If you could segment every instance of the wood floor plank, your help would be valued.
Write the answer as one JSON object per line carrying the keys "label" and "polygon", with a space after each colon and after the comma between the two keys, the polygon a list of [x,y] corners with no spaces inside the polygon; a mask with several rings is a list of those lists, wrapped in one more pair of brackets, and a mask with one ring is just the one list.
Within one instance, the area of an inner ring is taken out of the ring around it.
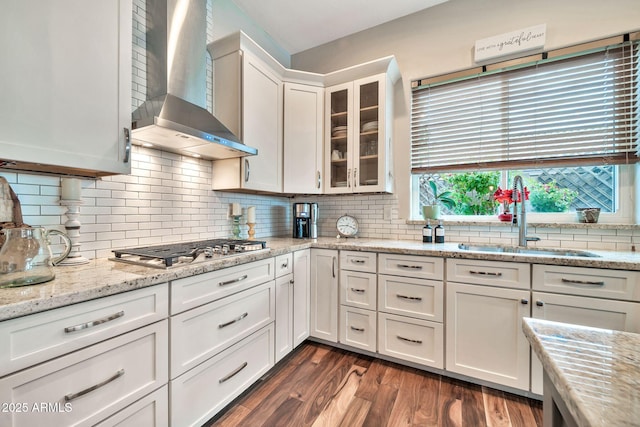
{"label": "wood floor plank", "polygon": [[399,365],[389,362],[385,361],[384,363],[386,368],[386,371],[382,380],[382,384],[390,386],[396,389],[400,387],[402,379],[402,374],[403,370],[408,369],[403,366]]}
{"label": "wood floor plank", "polygon": [[362,377],[367,369],[353,365],[346,374],[343,380],[325,408],[316,419],[312,426],[317,427],[336,426],[341,423],[352,401],[355,397],[355,393],[359,386]]}
{"label": "wood floor plank", "polygon": [[364,399],[369,401],[373,401],[384,376],[386,372],[386,365],[379,359],[373,361],[369,367],[356,393],[356,397]]}
{"label": "wood floor plank", "polygon": [[242,424],[245,418],[251,413],[251,409],[248,408],[242,405],[235,405],[229,410],[213,424],[209,424],[209,426],[224,427],[236,427]]}
{"label": "wood floor plank", "polygon": [[440,388],[440,377],[441,376],[429,373],[423,373],[419,393],[420,398],[419,405],[414,415],[413,422],[413,426],[420,427],[426,427],[437,426],[439,418],[438,407]]}
{"label": "wood floor plank", "polygon": [[397,396],[389,418],[389,424],[393,426],[412,426],[414,421],[414,416],[419,407],[421,398],[420,394],[422,381],[422,376],[419,375],[415,369],[404,369],[401,374],[401,381]]}
{"label": "wood floor plank", "polygon": [[398,389],[384,384],[379,387],[363,425],[363,427],[384,427],[388,426],[388,421],[398,393]]}
{"label": "wood floor plank", "polygon": [[519,396],[511,395],[506,401],[507,406],[512,427],[529,427],[538,426],[536,418],[533,414],[532,408],[527,399]]}
{"label": "wood floor plank", "polygon": [[462,402],[461,389],[458,385],[457,381],[449,378],[443,377],[440,384],[439,402],[438,406],[439,416],[438,425],[444,427],[462,427]]}
{"label": "wood floor plank", "polygon": [[337,427],[360,427],[363,425],[366,418],[369,412],[372,403],[371,401],[356,397],[354,397],[349,405],[343,418],[339,426]]}
{"label": "wood floor plank", "polygon": [[477,427],[486,427],[486,420],[481,386],[473,384],[469,384],[465,386],[460,386],[462,398],[462,416],[463,424],[465,425]]}
{"label": "wood floor plank", "polygon": [[[306,401],[310,400],[311,396],[325,383],[330,379],[335,382],[332,372],[338,369],[348,370],[354,361],[355,357],[344,352],[331,352],[326,354],[324,358],[317,364],[309,363],[310,370],[308,368],[306,374],[296,378],[291,390],[292,396],[295,395],[299,400]],[[342,377],[337,380],[339,384]]]}
{"label": "wood floor plank", "polygon": [[[291,415],[304,404],[301,401],[292,397],[288,397],[280,406],[279,405],[261,425],[264,427],[299,427],[297,421]],[[252,424],[247,424],[243,423],[243,425],[250,425]]]}
{"label": "wood floor plank", "polygon": [[509,416],[509,414],[503,392],[487,387],[482,387],[484,408],[487,427],[511,427],[511,422]]}

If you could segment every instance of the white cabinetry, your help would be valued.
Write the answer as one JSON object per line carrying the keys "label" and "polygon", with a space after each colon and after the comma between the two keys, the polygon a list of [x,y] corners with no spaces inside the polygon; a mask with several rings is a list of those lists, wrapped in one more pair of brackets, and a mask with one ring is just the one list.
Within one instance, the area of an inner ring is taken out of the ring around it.
{"label": "white cabinetry", "polygon": [[172,305],[171,330],[170,415],[171,425],[181,425],[198,426],[203,424],[274,365],[275,273],[274,258],[269,258],[171,282]]}
{"label": "white cabinetry", "polygon": [[59,404],[54,417],[56,425],[93,425],[167,383],[168,347],[167,320],[156,323],[10,375],[0,380],[0,402],[28,405],[26,412],[0,412],[0,424],[4,426],[24,427],[52,426],[52,414],[47,410],[42,411],[34,410],[33,405]]}
{"label": "white cabinetry", "polygon": [[382,354],[436,368],[444,368],[444,339],[443,314],[444,310],[443,285],[444,260],[440,258],[389,254],[378,254],[378,351]]}
{"label": "white cabinetry", "polygon": [[293,347],[295,348],[309,337],[310,323],[310,318],[309,314],[310,306],[310,279],[311,253],[310,249],[293,252],[294,276],[293,315]]}
{"label": "white cabinetry", "polygon": [[114,174],[126,174],[130,172],[129,146],[125,136],[131,126],[131,90],[132,0],[101,0],[93,2],[89,8],[82,0],[61,0],[53,4],[48,1],[34,1],[4,2],[0,19],[3,35],[0,39],[0,55],[3,65],[0,69],[0,153],[2,160],[16,161],[19,169],[61,172],[89,176],[100,176]]}
{"label": "white cabinetry", "polygon": [[311,293],[310,298],[311,303],[310,314],[310,336],[333,342],[338,342],[338,251],[325,249],[311,249],[311,266],[310,289]]}
{"label": "white cabinetry", "polygon": [[376,253],[349,251],[340,251],[340,276],[339,281],[340,285],[340,326],[339,341],[343,344],[373,352],[377,351],[377,294]]}
{"label": "white cabinetry", "polygon": [[218,190],[251,190],[282,193],[283,154],[283,84],[281,74],[282,66],[278,64],[257,45],[243,34],[239,33],[208,45],[214,61],[214,101],[216,117],[247,145],[258,149],[258,155],[235,159],[213,161],[213,189]]}
{"label": "white cabinetry", "polygon": [[[532,317],[536,318],[601,328],[640,333],[640,280],[638,272],[589,268],[537,265],[533,265]],[[534,355],[531,367],[531,391],[538,394],[543,392],[543,370],[540,361]]]}
{"label": "white cabinetry", "polygon": [[320,194],[322,190],[323,164],[323,139],[324,89],[320,87],[286,82],[284,86],[284,172],[283,189],[284,193],[313,194]]}
{"label": "white cabinetry", "polygon": [[528,342],[522,331],[522,318],[530,315],[530,280],[528,264],[452,259],[447,259],[446,343],[446,369],[449,371],[523,390],[529,390],[529,370],[530,352]]}
{"label": "white cabinetry", "polygon": [[277,363],[293,349],[293,312],[294,308],[293,304],[294,292],[293,257],[290,252],[289,254],[281,255],[275,258],[276,270],[275,290],[276,296],[275,339],[275,362]]}
{"label": "white cabinetry", "polygon": [[[111,416],[123,420],[142,409],[148,403],[141,398],[153,392],[160,401],[163,397],[159,391],[168,380],[168,284],[161,284],[0,322],[0,339],[6,344],[0,362],[0,402],[31,405],[26,413],[0,413],[0,424],[4,426],[24,426],[52,425],[51,412],[36,412],[32,405],[49,402],[59,404],[62,412],[56,412],[56,423],[62,425],[93,425],[102,421]],[[168,414],[165,406],[154,410],[157,426],[166,425]],[[65,411],[65,404],[71,405],[73,411]],[[164,394],[166,402],[167,391],[165,386]]]}

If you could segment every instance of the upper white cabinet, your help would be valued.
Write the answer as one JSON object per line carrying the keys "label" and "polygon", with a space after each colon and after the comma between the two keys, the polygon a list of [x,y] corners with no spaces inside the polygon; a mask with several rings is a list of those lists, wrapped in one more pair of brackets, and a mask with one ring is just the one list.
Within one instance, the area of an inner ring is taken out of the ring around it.
{"label": "upper white cabinet", "polygon": [[325,187],[325,193],[391,192],[393,187],[393,177],[391,169],[391,152],[393,97],[393,84],[397,78],[395,72],[387,72],[332,86],[326,89],[325,112],[325,174],[328,178]]}
{"label": "upper white cabinet", "polygon": [[317,194],[322,193],[323,173],[323,139],[324,91],[322,87],[286,82],[284,88],[284,193]]}
{"label": "upper white cabinet", "polygon": [[127,134],[131,124],[132,0],[100,0],[92,2],[90,8],[82,0],[62,0],[54,2],[39,0],[15,2],[3,2],[0,24],[4,34],[0,39],[0,55],[3,64],[0,68],[0,155],[2,160],[17,162],[12,167],[19,169],[68,173],[85,176],[99,176],[130,173],[129,145]]}
{"label": "upper white cabinet", "polygon": [[244,34],[239,33],[208,45],[214,62],[214,104],[216,117],[247,145],[258,149],[258,155],[235,159],[213,161],[213,190],[252,190],[278,193],[282,192],[283,154],[283,85],[281,73],[282,67]]}

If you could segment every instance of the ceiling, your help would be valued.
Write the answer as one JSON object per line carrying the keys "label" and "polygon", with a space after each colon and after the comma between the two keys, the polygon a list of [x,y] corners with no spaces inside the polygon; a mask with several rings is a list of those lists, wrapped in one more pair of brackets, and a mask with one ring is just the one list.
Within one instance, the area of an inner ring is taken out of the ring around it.
{"label": "ceiling", "polygon": [[297,53],[308,49],[413,13],[447,1],[446,0],[287,0],[231,0],[273,38],[275,42],[291,54]]}

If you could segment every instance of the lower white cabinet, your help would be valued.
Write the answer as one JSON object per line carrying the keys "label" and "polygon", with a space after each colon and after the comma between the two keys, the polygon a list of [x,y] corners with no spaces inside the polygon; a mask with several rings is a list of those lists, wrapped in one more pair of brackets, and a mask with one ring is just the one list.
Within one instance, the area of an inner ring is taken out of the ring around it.
{"label": "lower white cabinet", "polygon": [[340,335],[339,339],[340,343],[372,352],[377,350],[376,342],[377,338],[376,311],[362,309],[341,305],[340,308]]}
{"label": "lower white cabinet", "polygon": [[293,349],[293,314],[294,306],[293,302],[294,292],[294,274],[286,274],[288,275],[276,278],[275,283],[276,304],[275,331],[275,362],[277,363]]}
{"label": "lower white cabinet", "polygon": [[170,397],[171,405],[170,418],[172,427],[193,426],[201,426],[209,419],[268,371],[274,364],[274,328],[272,324],[254,333],[210,359],[177,378],[172,380],[170,384]]}
{"label": "lower white cabinet", "polygon": [[294,275],[293,310],[293,347],[295,348],[308,338],[310,333],[310,283],[311,253],[310,249],[293,252]]}
{"label": "lower white cabinet", "polygon": [[530,315],[529,291],[525,290],[447,282],[446,323],[446,369],[449,371],[523,390],[529,390],[529,376],[530,350],[528,342],[522,331],[522,318]]}
{"label": "lower white cabinet", "polygon": [[168,385],[166,385],[146,396],[100,423],[95,427],[168,427],[169,423],[168,406],[169,408]]}
{"label": "lower white cabinet", "polygon": [[442,323],[428,321],[384,313],[378,313],[378,353],[440,369],[444,368],[443,327]]}
{"label": "lower white cabinet", "polygon": [[0,402],[20,405],[24,411],[17,410],[0,413],[0,426],[29,427],[59,425],[93,425],[131,404],[167,383],[168,379],[168,321],[163,321],[138,329],[72,353],[15,373],[0,379]]}
{"label": "lower white cabinet", "polygon": [[310,288],[311,292],[310,329],[310,336],[333,342],[338,342],[338,251],[325,249],[311,249],[311,275]]}
{"label": "lower white cabinet", "polygon": [[430,280],[396,276],[384,275],[378,275],[378,310],[383,312],[411,317],[443,323],[444,309],[444,288],[442,280]]}
{"label": "lower white cabinet", "polygon": [[205,305],[179,314],[171,318],[171,378],[174,378],[216,354],[240,339],[273,322],[275,318],[275,289],[274,280]]}

